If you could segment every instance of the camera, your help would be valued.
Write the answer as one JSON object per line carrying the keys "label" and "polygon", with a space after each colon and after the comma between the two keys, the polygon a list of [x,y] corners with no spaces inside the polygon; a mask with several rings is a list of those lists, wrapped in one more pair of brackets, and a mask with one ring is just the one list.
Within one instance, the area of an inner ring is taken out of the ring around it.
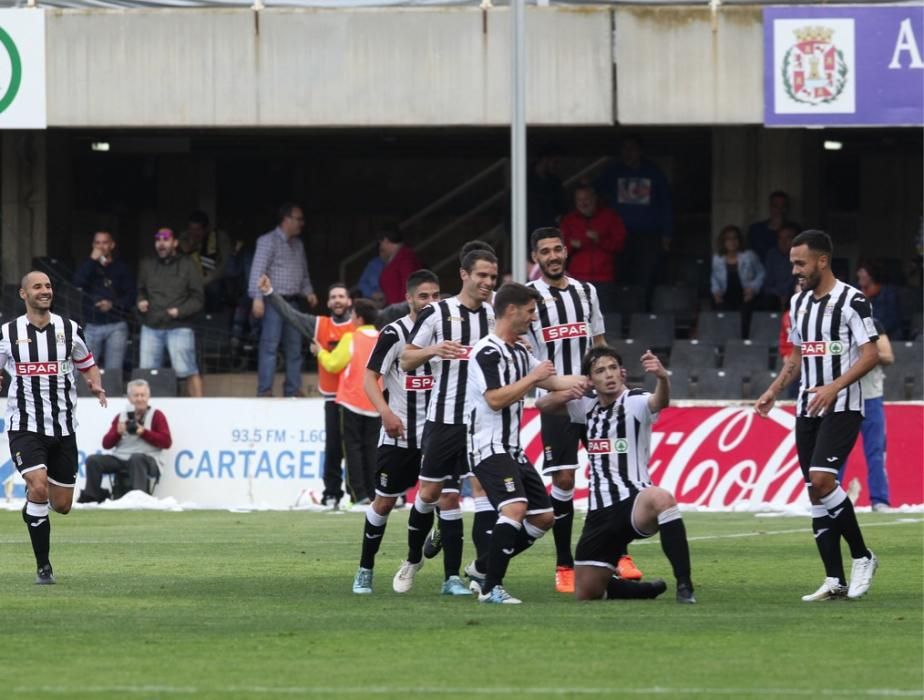
{"label": "camera", "polygon": [[134,412],[132,412],[127,414],[126,423],[126,433],[133,435],[137,433],[138,423]]}

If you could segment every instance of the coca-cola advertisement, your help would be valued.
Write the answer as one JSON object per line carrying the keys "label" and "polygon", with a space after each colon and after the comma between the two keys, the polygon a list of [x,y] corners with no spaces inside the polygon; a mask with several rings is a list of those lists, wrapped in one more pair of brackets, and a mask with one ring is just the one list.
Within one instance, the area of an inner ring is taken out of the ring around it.
{"label": "coca-cola advertisement", "polygon": [[[808,505],[808,500],[796,453],[794,438],[795,417],[792,408],[775,408],[768,418],[761,418],[748,406],[718,406],[714,405],[671,407],[661,412],[653,428],[650,470],[653,482],[671,491],[680,503],[717,509],[756,509],[767,506],[782,507]],[[887,450],[886,461],[892,506],[924,504],[924,442],[921,437],[924,424],[924,405],[886,404]],[[540,469],[543,457],[538,415],[536,409],[526,409],[522,435],[528,457]],[[857,443],[848,460],[844,484],[856,477],[862,486],[857,505],[869,505],[862,440],[858,437]],[[587,497],[586,453],[582,450],[579,459],[582,466],[578,473],[576,499]]]}

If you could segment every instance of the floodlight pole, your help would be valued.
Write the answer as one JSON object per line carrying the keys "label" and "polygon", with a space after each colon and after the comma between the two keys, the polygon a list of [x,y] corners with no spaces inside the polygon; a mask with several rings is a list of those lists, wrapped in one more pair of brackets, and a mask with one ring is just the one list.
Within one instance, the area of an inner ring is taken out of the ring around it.
{"label": "floodlight pole", "polygon": [[511,0],[511,40],[512,47],[511,62],[511,163],[511,269],[513,280],[521,283],[526,281],[526,251],[527,247],[526,216],[526,135],[525,94],[526,72],[525,33],[525,0]]}

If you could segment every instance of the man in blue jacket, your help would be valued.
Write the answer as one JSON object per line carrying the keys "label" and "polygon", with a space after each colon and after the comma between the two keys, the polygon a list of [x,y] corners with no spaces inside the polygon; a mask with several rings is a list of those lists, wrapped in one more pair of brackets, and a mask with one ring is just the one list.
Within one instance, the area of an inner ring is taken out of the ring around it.
{"label": "man in blue jacket", "polygon": [[99,231],[94,234],[90,256],[79,266],[74,277],[74,285],[82,291],[83,320],[87,344],[98,365],[106,369],[122,369],[128,340],[128,326],[126,320],[135,300],[136,288],[134,276],[126,264],[113,256],[116,244],[111,233],[107,231]]}
{"label": "man in blue jacket", "polygon": [[621,257],[624,265],[622,280],[645,288],[645,306],[649,309],[661,256],[670,250],[672,234],[672,202],[668,181],[658,166],[642,157],[641,143],[637,136],[626,136],[622,142],[620,159],[613,162],[604,172],[596,183],[596,190],[612,209],[616,210],[623,220],[628,234],[625,251]]}

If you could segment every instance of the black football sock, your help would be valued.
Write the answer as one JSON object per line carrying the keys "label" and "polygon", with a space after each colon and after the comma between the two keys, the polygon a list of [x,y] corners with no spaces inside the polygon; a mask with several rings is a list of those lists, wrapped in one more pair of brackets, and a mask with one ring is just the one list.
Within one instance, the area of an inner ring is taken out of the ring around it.
{"label": "black football sock", "polygon": [[497,518],[497,513],[491,505],[489,500],[486,496],[474,497],[475,508],[474,519],[472,530],[472,540],[476,550],[476,556],[479,557],[486,555],[490,548],[490,541],[492,529]]}
{"label": "black football sock", "polygon": [[444,576],[446,580],[451,576],[458,576],[460,571],[463,547],[463,522],[461,509],[442,510],[439,515],[439,523],[444,562]]}
{"label": "black football sock", "polygon": [[50,528],[49,507],[48,503],[36,503],[28,500],[22,512],[23,519],[27,526],[36,561],[37,567],[40,568],[45,565],[49,564],[50,540]]}
{"label": "black football sock", "polygon": [[824,567],[826,577],[837,578],[842,585],[846,585],[846,579],[844,571],[842,554],[840,546],[840,532],[823,505],[812,505],[811,509],[812,517],[812,528],[816,545]]}
{"label": "black football sock", "polygon": [[483,593],[488,594],[496,585],[501,585],[509,564],[510,559],[514,553],[519,532],[523,529],[521,524],[501,514],[494,526],[491,541],[491,546],[487,561],[485,582],[482,588]]}
{"label": "black football sock", "polygon": [[658,519],[662,549],[670,562],[677,582],[690,584],[691,569],[689,548],[684,524],[679,510],[676,505],[658,514]]}
{"label": "black football sock", "polygon": [[555,519],[553,531],[556,553],[556,566],[574,568],[574,562],[571,547],[574,514],[573,489],[566,491],[553,485],[551,491],[551,501]]}
{"label": "black football sock", "polygon": [[371,507],[366,510],[366,517],[364,523],[364,531],[360,564],[362,568],[373,569],[376,555],[379,550],[387,524],[388,515],[381,515],[376,512]]}
{"label": "black football sock", "polygon": [[870,553],[865,544],[853,505],[844,490],[838,485],[832,492],[821,498],[822,503],[848,545],[851,555],[855,559],[869,557]]}
{"label": "black football sock", "polygon": [[422,558],[423,544],[433,525],[435,504],[425,503],[418,494],[408,517],[408,550],[407,561],[413,564],[419,563]]}
{"label": "black football sock", "polygon": [[605,598],[613,600],[618,599],[650,599],[655,598],[667,589],[666,583],[662,580],[658,579],[644,582],[627,580],[612,576],[607,585]]}

